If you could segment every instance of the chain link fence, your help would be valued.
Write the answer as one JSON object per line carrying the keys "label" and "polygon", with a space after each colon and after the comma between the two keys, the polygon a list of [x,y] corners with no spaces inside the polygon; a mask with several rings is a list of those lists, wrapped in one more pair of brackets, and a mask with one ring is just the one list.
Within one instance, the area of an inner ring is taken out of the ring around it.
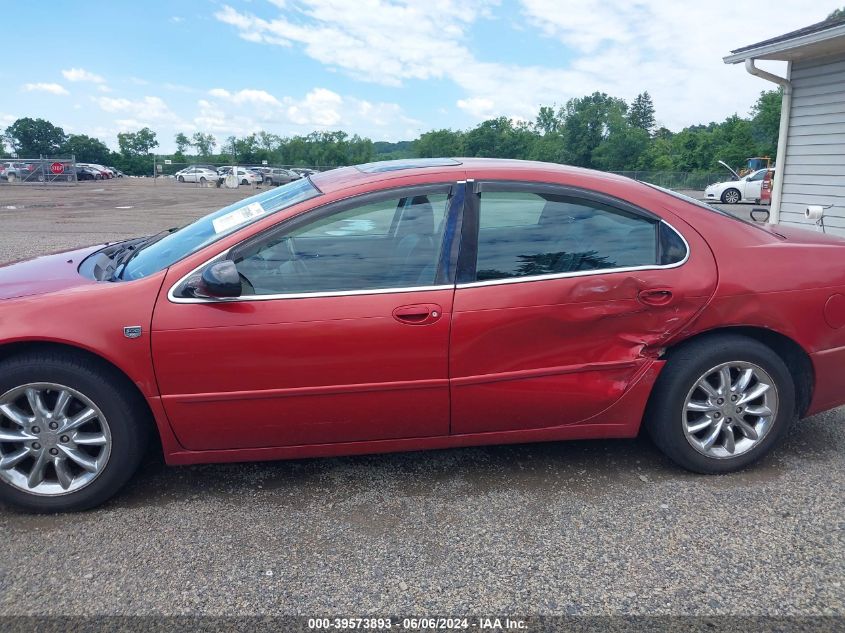
{"label": "chain link fence", "polygon": [[729,177],[726,171],[701,173],[689,172],[661,171],[616,171],[611,173],[620,175],[659,186],[664,188],[676,190],[702,190],[712,183],[727,181]]}
{"label": "chain link fence", "polygon": [[157,178],[164,178],[175,181],[181,184],[197,186],[220,186],[225,176],[236,168],[240,186],[280,185],[298,179],[306,175],[334,168],[321,166],[302,166],[241,163],[233,165],[232,161],[224,162],[204,161],[200,159],[182,162],[156,157],[154,166]]}
{"label": "chain link fence", "polygon": [[0,159],[0,185],[67,184],[76,184],[79,179],[79,173],[82,168],[77,163],[74,156],[68,157],[42,157],[35,158]]}

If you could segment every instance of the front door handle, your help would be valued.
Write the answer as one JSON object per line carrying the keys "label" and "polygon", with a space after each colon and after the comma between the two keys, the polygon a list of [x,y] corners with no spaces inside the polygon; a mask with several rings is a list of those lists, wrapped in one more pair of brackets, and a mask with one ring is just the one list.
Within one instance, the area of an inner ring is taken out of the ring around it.
{"label": "front door handle", "polygon": [[638,293],[638,300],[642,303],[649,306],[665,306],[670,304],[674,298],[673,292],[669,289],[665,288],[656,288],[643,290]]}
{"label": "front door handle", "polygon": [[409,325],[427,325],[436,322],[442,315],[442,308],[436,304],[414,304],[397,307],[393,311],[393,317],[401,323]]}

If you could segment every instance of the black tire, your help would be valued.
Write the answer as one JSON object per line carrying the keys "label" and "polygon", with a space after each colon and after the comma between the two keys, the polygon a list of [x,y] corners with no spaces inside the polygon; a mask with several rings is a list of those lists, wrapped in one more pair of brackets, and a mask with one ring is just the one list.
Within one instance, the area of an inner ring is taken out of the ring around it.
{"label": "black tire", "polygon": [[248,180],[248,179],[244,178],[241,182],[241,185],[247,186],[250,184]]}
{"label": "black tire", "polygon": [[183,183],[185,182],[184,177],[180,175],[178,178],[178,182]]}
{"label": "black tire", "polygon": [[201,177],[199,181],[199,182],[201,185],[205,185],[207,181],[205,177]]}
{"label": "black tire", "polygon": [[273,186],[273,179],[271,178],[265,178],[264,182],[269,186]]}
{"label": "black tire", "polygon": [[[741,198],[741,193],[735,188],[729,188],[722,193],[721,199],[722,203],[729,204],[735,204],[740,202]],[[730,197],[733,201],[729,200]]]}
{"label": "black tire", "polygon": [[[738,334],[714,334],[687,343],[672,351],[653,389],[645,415],[645,426],[654,443],[675,463],[689,470],[704,474],[720,474],[740,470],[766,455],[782,440],[793,420],[797,418],[794,381],[785,363],[772,349],[756,340]],[[686,438],[683,427],[684,407],[687,396],[700,377],[719,364],[736,361],[752,362],[767,372],[774,382],[779,403],[777,412],[766,435],[747,451],[738,455],[721,459],[705,455],[696,450]]]}
{"label": "black tire", "polygon": [[40,351],[11,357],[0,364],[0,395],[22,385],[39,382],[53,382],[76,390],[94,402],[106,418],[111,435],[111,453],[103,471],[86,486],[74,492],[55,496],[39,496],[25,492],[0,479],[0,501],[29,512],[38,513],[70,512],[86,510],[101,504],[118,492],[135,472],[147,448],[151,427],[149,415],[139,394],[133,392],[109,366],[86,357],[60,351]]}

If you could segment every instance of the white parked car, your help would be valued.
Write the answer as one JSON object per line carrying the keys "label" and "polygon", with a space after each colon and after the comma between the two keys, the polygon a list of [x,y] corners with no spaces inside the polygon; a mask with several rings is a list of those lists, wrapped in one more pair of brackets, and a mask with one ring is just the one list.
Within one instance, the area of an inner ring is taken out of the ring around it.
{"label": "white parked car", "polygon": [[[237,170],[237,176],[240,185],[250,185],[262,182],[263,178],[261,175],[249,169],[238,167]],[[232,166],[225,166],[218,169],[218,174],[221,179],[228,175],[232,170]]]}
{"label": "white parked car", "polygon": [[209,182],[216,182],[218,175],[216,171],[204,168],[186,168],[174,174],[178,182],[198,182],[202,184]]}
{"label": "white parked car", "polygon": [[732,169],[720,161],[726,167],[735,175],[734,180],[712,184],[705,188],[705,199],[730,204],[735,204],[741,202],[749,202],[756,203],[760,202],[762,184],[767,171],[775,172],[773,168],[757,170],[741,177]]}

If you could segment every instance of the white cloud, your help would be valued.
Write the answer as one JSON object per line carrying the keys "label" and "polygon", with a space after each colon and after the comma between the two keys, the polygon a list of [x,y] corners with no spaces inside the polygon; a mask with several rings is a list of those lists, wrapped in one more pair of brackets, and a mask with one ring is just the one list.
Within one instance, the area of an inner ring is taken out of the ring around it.
{"label": "white cloud", "polygon": [[343,98],[338,94],[325,88],[317,88],[308,93],[303,100],[291,103],[287,109],[287,116],[291,121],[300,125],[310,125],[323,127],[336,126],[342,121],[343,117],[341,113],[344,103]]}
{"label": "white cloud", "polygon": [[273,131],[285,130],[289,133],[301,133],[319,129],[344,129],[381,138],[398,135],[400,130],[419,123],[404,115],[402,108],[398,104],[385,102],[373,102],[339,94],[323,87],[316,87],[300,98],[287,95],[278,97],[262,89],[249,88],[234,90],[218,87],[207,91],[210,98],[198,100],[199,115],[194,118],[194,124],[200,129],[208,129],[217,133],[244,134],[262,130]]}
{"label": "white cloud", "polygon": [[118,120],[124,122],[124,126],[131,127],[130,122],[138,122],[138,127],[149,126],[158,123],[178,123],[182,120],[172,111],[162,98],[154,96],[147,96],[137,100],[102,96],[91,98],[104,112],[120,115],[124,118]]}
{"label": "white cloud", "polygon": [[180,16],[172,16],[168,19],[171,23],[178,24],[184,22],[184,17]]}
{"label": "white cloud", "polygon": [[469,56],[461,43],[471,22],[481,9],[494,4],[494,0],[466,0],[460,3],[450,0],[408,0],[396,3],[383,0],[364,0],[352,2],[333,0],[306,0],[296,5],[308,22],[293,21],[287,12],[272,20],[266,20],[251,14],[241,13],[227,5],[215,14],[218,20],[236,27],[241,37],[250,41],[289,46],[295,43],[303,46],[308,55],[325,64],[343,69],[365,80],[390,85],[399,85],[404,79],[428,79],[448,76],[451,67]]}
{"label": "white cloud", "polygon": [[64,87],[56,83],[27,83],[22,86],[23,90],[27,92],[45,92],[56,95],[66,95],[70,94]]}
{"label": "white cloud", "polygon": [[105,83],[105,79],[101,76],[81,68],[70,68],[72,69],[62,70],[62,74],[66,80],[73,82],[90,82],[100,84]]}
{"label": "white cloud", "polygon": [[280,102],[273,96],[264,90],[252,89],[244,89],[234,93],[222,88],[214,88],[209,91],[209,95],[219,98],[228,100],[239,105],[250,103],[255,104],[275,106],[281,106]]}
{"label": "white cloud", "polygon": [[483,59],[472,48],[471,30],[475,21],[500,16],[498,0],[298,0],[271,20],[225,5],[214,15],[218,20],[234,27],[241,38],[253,42],[301,48],[309,57],[362,81],[397,87],[410,80],[448,79],[464,93],[455,105],[475,119],[498,115],[531,119],[540,105],[558,103],[599,90],[629,100],[645,89],[653,95],[661,122],[675,129],[689,124],[721,119],[736,111],[745,113],[759,92],[772,86],[748,75],[740,68],[724,66],[721,58],[732,49],[794,29],[825,16],[814,0],[794,0],[765,13],[765,19],[754,19],[754,10],[737,6],[735,0],[709,0],[705,3],[680,2],[668,3],[663,0],[605,0],[602,4],[580,0],[519,0],[519,18],[500,13],[523,38],[526,31],[560,47],[560,63],[549,57],[532,61],[505,63]]}

